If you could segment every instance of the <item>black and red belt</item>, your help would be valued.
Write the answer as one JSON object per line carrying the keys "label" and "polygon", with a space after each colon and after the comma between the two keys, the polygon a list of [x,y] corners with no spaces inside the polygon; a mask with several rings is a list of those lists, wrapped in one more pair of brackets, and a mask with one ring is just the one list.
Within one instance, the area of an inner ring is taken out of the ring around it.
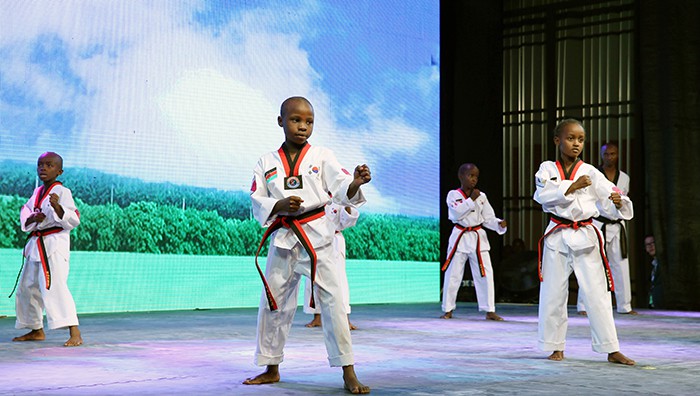
{"label": "black and red belt", "polygon": [[292,230],[309,256],[311,263],[311,280],[312,286],[310,300],[310,307],[315,308],[313,285],[315,278],[317,259],[316,253],[313,246],[307,236],[301,225],[325,216],[325,207],[321,207],[297,216],[278,216],[275,220],[268,228],[264,234],[255,255],[255,263],[258,271],[263,283],[270,310],[273,311],[277,310],[277,304],[274,298],[264,275],[258,263],[258,256],[265,242],[272,233],[281,228],[288,228]]}
{"label": "black and red belt", "polygon": [[478,231],[483,228],[481,224],[476,226],[466,227],[457,224],[453,227],[461,231],[460,232],[455,242],[453,247],[450,251],[443,266],[442,267],[442,271],[445,271],[449,266],[453,257],[456,252],[457,248],[462,237],[466,232],[475,232],[477,237],[476,252],[481,277],[485,277],[486,274],[481,254],[480,243],[480,237]]}
{"label": "black and red belt", "polygon": [[[32,231],[27,237],[27,241],[32,237],[37,237],[36,241],[41,263],[46,285],[46,289],[49,290],[51,285],[51,272],[43,237],[60,232],[64,230],[62,227],[52,227],[45,229]],[[9,296],[10,298],[16,289],[24,264],[24,251],[23,254],[22,265],[21,267],[12,290]]]}
{"label": "black and red belt", "polygon": [[583,227],[592,226],[597,236],[599,244],[599,250],[603,265],[606,278],[607,287],[608,291],[614,291],[614,284],[610,269],[608,260],[606,256],[604,247],[605,245],[600,232],[592,223],[593,218],[579,221],[573,221],[550,214],[550,221],[556,224],[556,225],[541,237],[538,243],[538,272],[540,283],[543,279],[542,270],[542,263],[544,243],[545,238],[554,232],[561,229],[568,228],[576,230]]}

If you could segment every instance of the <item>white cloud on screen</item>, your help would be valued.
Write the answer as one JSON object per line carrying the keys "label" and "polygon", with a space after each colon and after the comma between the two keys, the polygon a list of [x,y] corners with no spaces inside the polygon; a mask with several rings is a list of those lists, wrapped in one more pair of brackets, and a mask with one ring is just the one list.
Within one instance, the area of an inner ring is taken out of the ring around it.
{"label": "white cloud on screen", "polygon": [[[216,35],[193,24],[190,18],[199,3],[159,1],[153,2],[127,1],[99,2],[74,0],[48,3],[44,1],[5,1],[0,4],[0,48],[12,48],[13,57],[0,68],[3,78],[39,98],[46,110],[77,110],[80,116],[70,142],[50,131],[39,131],[35,151],[15,152],[7,157],[34,161],[36,154],[50,148],[64,154],[71,166],[83,166],[151,181],[167,180],[176,183],[236,190],[249,188],[253,167],[262,152],[276,149],[283,140],[283,131],[276,123],[280,102],[290,95],[302,95],[312,99],[316,114],[315,133],[311,140],[312,144],[330,147],[349,170],[359,163],[374,163],[379,146],[385,156],[392,151],[413,155],[429,138],[425,133],[407,125],[401,118],[387,118],[375,106],[366,108],[367,123],[357,130],[340,129],[333,120],[333,111],[342,111],[319,86],[320,76],[310,64],[299,35],[293,32],[281,33],[279,18],[287,19],[289,14],[278,10],[256,9],[242,12]],[[32,44],[43,35],[56,35],[65,43],[71,70],[81,80],[81,87],[44,71],[29,61]],[[374,208],[390,208],[372,184],[364,188]],[[18,144],[17,137],[0,129],[2,141]],[[306,16],[296,12],[295,17],[303,20]],[[303,12],[313,13],[316,8],[310,7]]]}

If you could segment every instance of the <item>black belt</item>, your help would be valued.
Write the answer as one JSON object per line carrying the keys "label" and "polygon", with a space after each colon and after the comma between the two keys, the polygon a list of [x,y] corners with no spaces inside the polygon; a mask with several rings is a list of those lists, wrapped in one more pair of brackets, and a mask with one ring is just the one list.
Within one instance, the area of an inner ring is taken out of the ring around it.
{"label": "black belt", "polygon": [[602,233],[607,245],[606,230],[606,226],[610,224],[618,224],[621,226],[620,239],[620,245],[621,257],[625,260],[628,256],[628,252],[626,232],[626,228],[622,220],[614,220],[601,216],[595,218],[595,220],[600,222],[603,224],[601,228]]}

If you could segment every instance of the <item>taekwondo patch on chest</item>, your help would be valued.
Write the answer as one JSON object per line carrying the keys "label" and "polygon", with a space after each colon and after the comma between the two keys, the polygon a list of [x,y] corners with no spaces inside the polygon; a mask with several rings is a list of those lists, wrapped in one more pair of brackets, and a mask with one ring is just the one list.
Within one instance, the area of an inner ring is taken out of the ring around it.
{"label": "taekwondo patch on chest", "polygon": [[276,167],[265,172],[264,175],[266,182],[269,183],[274,180],[277,176],[277,171]]}
{"label": "taekwondo patch on chest", "polygon": [[284,180],[284,189],[287,190],[291,190],[302,189],[303,187],[303,180],[301,175],[297,176],[293,176],[285,177]]}

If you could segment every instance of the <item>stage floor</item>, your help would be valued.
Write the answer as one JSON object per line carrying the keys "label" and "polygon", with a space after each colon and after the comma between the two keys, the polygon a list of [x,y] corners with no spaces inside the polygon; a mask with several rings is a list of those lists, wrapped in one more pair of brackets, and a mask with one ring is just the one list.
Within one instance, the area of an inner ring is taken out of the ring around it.
{"label": "stage floor", "polygon": [[[607,363],[606,356],[592,352],[587,318],[577,315],[571,306],[566,361],[554,362],[546,359],[547,354],[536,349],[537,307],[533,305],[500,304],[496,307],[506,322],[485,321],[472,302],[460,304],[453,320],[439,320],[440,308],[437,304],[353,306],[352,322],[360,328],[352,332],[357,372],[361,380],[371,387],[373,395],[520,395],[541,394],[564,395],[606,395],[613,394],[698,395],[700,385],[700,312],[687,312],[640,310],[640,316],[615,315],[622,352],[637,361],[637,366],[631,367]],[[85,346],[67,349],[61,345],[68,337],[67,331],[49,331],[44,342],[11,342],[12,337],[24,333],[14,329],[14,317],[0,319],[0,394],[27,395],[343,395],[341,369],[328,367],[321,330],[303,327],[310,317],[298,311],[286,349],[286,360],[280,367],[282,380],[277,385],[243,386],[241,381],[262,371],[253,364],[257,309],[233,309],[223,310],[83,315],[80,322]]]}

